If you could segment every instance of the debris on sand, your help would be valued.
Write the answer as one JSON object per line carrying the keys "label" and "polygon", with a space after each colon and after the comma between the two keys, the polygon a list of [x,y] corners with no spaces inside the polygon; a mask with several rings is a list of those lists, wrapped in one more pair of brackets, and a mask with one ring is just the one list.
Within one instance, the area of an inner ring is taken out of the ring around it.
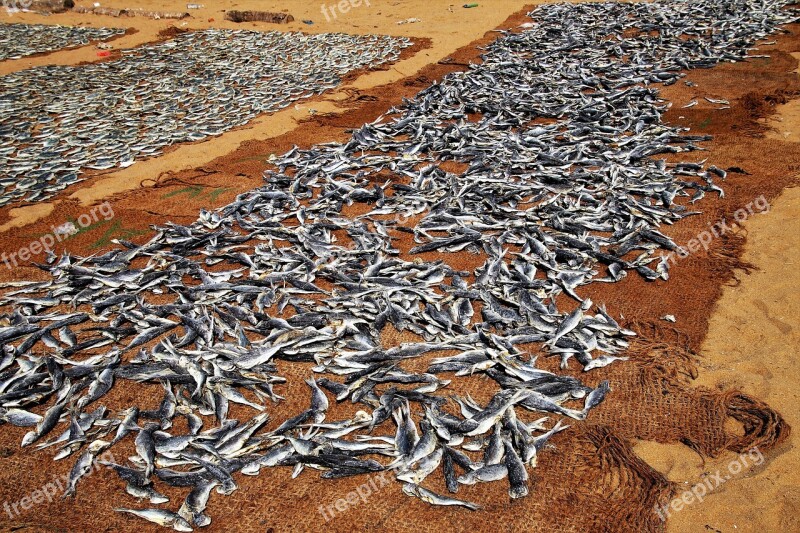
{"label": "debris on sand", "polygon": [[163,19],[173,19],[180,20],[192,16],[186,12],[170,12],[147,10],[139,8],[113,8],[101,6],[87,7],[89,6],[77,6],[72,10],[77,13],[116,17],[130,17],[139,16],[156,20]]}
{"label": "debris on sand", "polygon": [[294,21],[294,17],[287,13],[278,13],[262,11],[240,11],[232,10],[226,12],[225,19],[234,22],[263,22],[279,24],[289,23]]}

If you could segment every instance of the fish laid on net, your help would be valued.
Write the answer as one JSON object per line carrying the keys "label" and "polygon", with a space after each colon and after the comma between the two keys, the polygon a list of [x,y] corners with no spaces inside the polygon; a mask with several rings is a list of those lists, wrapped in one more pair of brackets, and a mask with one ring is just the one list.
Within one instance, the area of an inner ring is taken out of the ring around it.
{"label": "fish laid on net", "polygon": [[100,28],[57,26],[34,24],[13,23],[15,24],[0,24],[0,61],[10,59],[18,59],[35,54],[55,51],[67,48],[83,46],[95,41],[105,41],[125,33],[125,29],[117,28]]}
{"label": "fish laid on net", "polygon": [[218,30],[187,32],[165,42],[124,51],[121,59],[87,65],[38,67],[0,77],[0,206],[19,200],[35,201],[45,199],[79,181],[86,170],[105,170],[128,167],[139,160],[159,155],[164,148],[179,143],[203,140],[247,123],[262,113],[270,113],[339,85],[342,77],[353,71],[395,61],[411,43],[410,39],[370,35],[320,34]]}
{"label": "fish laid on net", "polygon": [[[158,485],[185,487],[190,491],[182,506],[120,510],[183,531],[212,521],[203,511],[211,493],[229,494],[237,488],[236,475],[257,475],[263,468],[287,466],[297,475],[310,468],[328,479],[390,469],[407,494],[433,504],[478,509],[464,486],[505,479],[510,498],[523,498],[531,491],[529,474],[549,439],[572,419],[583,420],[614,386],[605,381],[593,389],[565,371],[578,368],[597,373],[624,356],[631,332],[584,295],[590,282],[617,282],[631,272],[648,280],[667,279],[671,255],[682,250],[659,229],[691,214],[690,205],[718,187],[727,171],[693,162],[669,163],[655,156],[700,150],[701,137],[661,121],[666,105],[652,85],[679,82],[682,69],[712,67],[722,61],[743,60],[756,41],[796,19],[781,0],[671,1],[543,5],[531,13],[534,23],[519,33],[507,33],[489,46],[481,64],[448,76],[374,122],[355,131],[349,141],[293,150],[276,159],[264,185],[188,225],[166,224],[144,245],[122,242],[121,247],[95,257],[50,257],[50,281],[8,283],[4,297],[0,391],[3,421],[31,428],[21,444],[56,450],[56,458],[77,455],[67,491],[72,494],[91,462],[122,439],[134,440],[137,454],[129,464],[112,464],[130,495],[167,505]],[[119,381],[163,383],[164,395],[159,407],[110,413],[100,401]],[[308,368],[309,403],[297,413],[280,409],[281,367]],[[253,411],[249,421],[228,419],[231,401]],[[461,386],[479,379],[487,401],[475,401]],[[447,261],[468,255],[480,266],[470,271],[455,269]],[[353,416],[332,419],[333,400],[352,405]],[[392,346],[383,343],[393,330],[416,340]],[[536,361],[552,357],[565,372],[544,370]],[[442,479],[451,496],[430,490],[432,476]],[[401,234],[415,246],[401,251]]]}

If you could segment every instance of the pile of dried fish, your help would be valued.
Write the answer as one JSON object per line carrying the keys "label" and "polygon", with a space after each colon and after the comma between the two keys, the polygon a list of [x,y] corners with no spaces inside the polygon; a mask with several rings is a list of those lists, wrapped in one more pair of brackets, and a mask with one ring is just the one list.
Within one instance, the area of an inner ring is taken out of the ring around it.
{"label": "pile of dried fish", "polygon": [[38,53],[49,52],[72,47],[82,46],[94,41],[104,41],[118,35],[124,34],[126,30],[117,28],[98,28],[57,26],[15,23],[16,24],[0,24],[0,61],[8,59],[19,59],[26,56]]}
{"label": "pile of dried fish", "polygon": [[184,33],[170,41],[126,51],[122,59],[83,66],[44,66],[0,77],[0,206],[23,197],[30,202],[47,198],[57,191],[81,180],[83,169],[103,170],[129,166],[137,160],[160,154],[162,148],[177,143],[202,140],[245,124],[259,114],[277,111],[297,101],[339,85],[341,76],[355,70],[397,60],[402,49],[412,44],[408,39],[369,35],[319,34],[215,30]]}
{"label": "pile of dried fish", "polygon": [[[308,467],[332,478],[391,469],[407,494],[434,504],[478,508],[473,502],[435,493],[422,485],[438,469],[452,494],[465,485],[506,479],[512,499],[529,494],[528,472],[552,435],[566,428],[562,417],[583,420],[610,390],[607,381],[592,389],[571,375],[576,369],[595,370],[622,358],[631,332],[581,293],[588,282],[616,282],[632,270],[649,280],[668,277],[668,263],[658,251],[678,248],[659,228],[690,214],[686,206],[718,188],[727,171],[694,163],[669,163],[651,156],[699,150],[702,139],[661,121],[666,104],[651,85],[678,81],[682,69],[744,59],[751,44],[792,19],[778,0],[666,0],[659,2],[543,5],[531,14],[536,23],[521,33],[506,34],[489,46],[482,64],[449,76],[375,122],[356,130],[349,141],[293,150],[277,159],[263,186],[186,226],[167,224],[145,245],[127,243],[99,257],[50,257],[52,281],[13,283],[4,296],[0,398],[4,421],[31,428],[22,445],[55,448],[57,458],[78,455],[68,486],[71,494],[96,457],[123,439],[133,439],[138,453],[126,464],[112,464],[130,494],[154,505],[168,502],[158,489],[162,484],[192,489],[181,508],[119,509],[184,532],[211,522],[204,510],[212,490],[226,495],[237,489],[236,475],[254,475],[266,467],[291,466],[297,476]],[[279,402],[280,368],[310,362],[309,406],[299,412],[267,411],[266,401]],[[112,414],[99,401],[119,380],[164,384],[159,407],[134,406]],[[392,328],[416,339],[394,347],[381,341]],[[231,401],[256,413],[245,422],[227,417]],[[462,393],[480,377],[483,403]],[[467,253],[481,266],[468,272],[456,266]],[[189,432],[175,430],[175,418],[185,418]]]}

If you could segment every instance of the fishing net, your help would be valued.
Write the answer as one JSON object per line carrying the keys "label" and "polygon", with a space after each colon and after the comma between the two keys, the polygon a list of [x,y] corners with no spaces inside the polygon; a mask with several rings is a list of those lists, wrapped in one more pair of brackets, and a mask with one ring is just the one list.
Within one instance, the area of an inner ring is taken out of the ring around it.
{"label": "fishing net", "polygon": [[[696,356],[692,354],[702,340],[710,311],[706,303],[718,297],[721,282],[729,280],[742,244],[730,236],[712,243],[711,255],[690,258],[674,267],[669,291],[635,278],[592,291],[593,300],[607,302],[612,313],[637,318],[622,322],[639,334],[624,353],[630,360],[608,366],[602,373],[582,372],[576,368],[565,370],[595,388],[601,379],[610,381],[613,393],[583,421],[572,422],[569,430],[556,434],[538,456],[537,467],[531,471],[531,497],[511,502],[502,484],[489,483],[469,488],[469,500],[479,502],[484,510],[478,512],[434,507],[403,496],[397,483],[384,484],[378,474],[326,481],[305,474],[293,480],[289,469],[269,469],[257,477],[240,479],[240,489],[227,497],[212,497],[207,512],[214,519],[211,528],[235,527],[251,531],[314,530],[322,525],[336,531],[373,528],[422,531],[515,529],[577,531],[592,529],[620,531],[654,531],[664,527],[653,506],[667,502],[675,487],[632,453],[629,439],[637,438],[662,442],[683,442],[705,456],[715,456],[726,450],[740,452],[757,445],[765,452],[788,436],[789,430],[778,414],[760,401],[735,391],[715,391],[692,388],[690,379],[695,373]],[[681,222],[669,236],[682,243],[725,211],[753,198],[753,191],[770,198],[791,180],[769,167],[766,142],[732,140],[724,123],[711,128],[716,136],[714,153],[717,164],[726,169],[738,162],[731,154],[747,155],[749,178],[730,179],[726,186],[727,200],[721,208],[708,207],[702,215]],[[114,494],[121,488],[114,475],[103,471],[93,474],[79,490],[74,505],[44,503],[39,514],[27,524],[35,529],[48,529],[62,521],[88,528],[132,528],[132,521],[109,512],[110,501],[98,506],[103,493]],[[16,480],[24,487],[41,487],[54,472],[64,473],[65,469],[42,464],[36,454],[13,451],[23,433],[8,431],[13,436],[7,449],[14,457]],[[285,412],[298,412],[308,400],[301,379],[308,374],[308,366],[280,364],[279,372],[287,378]],[[696,315],[676,332],[662,325],[660,318],[665,303],[697,306]],[[140,389],[124,383],[103,400],[112,409],[125,406],[140,398]],[[474,269],[475,257],[460,253],[447,261],[454,269]],[[19,500],[19,490],[4,482],[1,496],[11,503]],[[411,339],[390,331],[381,337],[386,347]],[[471,381],[467,390],[479,399],[487,394],[480,380]],[[688,286],[686,279],[704,270],[713,272],[696,287]],[[155,409],[160,398],[157,386],[150,386],[146,408]],[[135,453],[129,443],[121,442],[116,459]],[[553,358],[539,361],[542,368],[556,370],[559,362]],[[446,493],[441,479],[431,479],[430,490]],[[789,161],[800,160],[798,151],[781,146]],[[179,502],[182,492],[164,488],[165,494]],[[738,421],[741,431],[730,431],[730,420]],[[334,417],[348,406],[332,406]],[[89,504],[97,506],[100,512],[86,513]],[[734,85],[725,96],[737,96]],[[405,250],[412,242],[397,244]],[[25,523],[16,518],[15,527]]]}

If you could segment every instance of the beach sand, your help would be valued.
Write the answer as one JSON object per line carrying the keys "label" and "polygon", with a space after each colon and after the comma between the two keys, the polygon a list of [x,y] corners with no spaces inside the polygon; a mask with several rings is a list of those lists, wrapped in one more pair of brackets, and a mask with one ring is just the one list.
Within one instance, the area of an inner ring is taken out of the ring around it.
{"label": "beach sand", "polygon": [[[479,51],[463,52],[474,41],[488,42],[497,35],[489,32],[511,18],[518,25],[527,2],[490,0],[471,10],[439,1],[370,1],[326,21],[321,9],[325,2],[256,0],[223,0],[191,12],[192,19],[159,20],[66,13],[48,16],[0,11],[0,21],[132,28],[136,30],[112,42],[115,48],[131,47],[161,39],[165,30],[216,27],[282,31],[372,33],[409,36],[419,41],[414,53],[387,68],[348,78],[341,87],[208,141],[180,146],[155,159],[138,162],[127,169],[95,175],[45,203],[0,209],[0,235],[4,250],[11,250],[55,226],[88,210],[90,206],[109,199],[115,210],[115,219],[99,225],[64,246],[72,253],[92,253],[111,246],[111,238],[144,239],[150,232],[147,226],[172,220],[185,223],[193,220],[199,209],[222,206],[239,193],[259,185],[267,157],[293,146],[346,138],[346,130],[373,119],[451,70],[461,61],[475,60]],[[771,202],[769,212],[751,217],[744,226],[746,241],[743,259],[756,267],[748,274],[736,272],[737,284],[724,287],[721,297],[698,315],[708,318],[707,331],[698,351],[699,373],[695,383],[712,389],[739,389],[765,402],[796,428],[800,422],[797,407],[800,385],[796,351],[800,343],[798,288],[800,284],[800,189],[787,189]],[[795,435],[767,455],[763,464],[745,468],[699,502],[672,513],[666,524],[667,531],[800,531],[800,457]],[[0,530],[44,531],[70,528],[77,516],[98,513],[92,524],[138,531],[145,523],[117,517],[111,510],[123,488],[111,477],[105,474],[97,486],[86,483],[76,500],[51,503],[9,520],[0,510]],[[705,461],[686,445],[638,440],[633,450],[646,462],[680,487],[690,488],[708,473],[723,470],[738,457],[729,452]],[[20,494],[44,484],[51,473],[68,471],[66,463],[53,466],[48,456],[18,449],[19,439],[5,431],[0,436],[0,494]],[[227,505],[238,505],[244,513],[255,513],[261,521],[248,521],[250,530],[272,531],[269,517],[296,497],[309,496],[308,489],[284,484],[288,475],[279,474],[282,493],[262,502],[261,495],[245,486],[231,498],[213,497],[211,515]],[[800,100],[789,100],[761,123],[772,128],[765,137],[784,148],[800,141]],[[71,65],[99,60],[96,48],[90,46],[0,63],[0,75],[43,64]],[[224,9],[287,11],[296,19],[290,24],[236,23],[224,21]],[[106,7],[185,11],[186,2],[145,0],[127,2],[113,0],[101,2]],[[28,266],[12,272],[0,267],[0,279],[23,279],[42,276],[36,268]],[[227,530],[234,524],[216,521],[210,530]],[[510,530],[536,529],[532,524],[516,523]],[[685,291],[691,280],[676,278],[675,283]],[[336,529],[347,530],[347,518],[337,520]],[[488,515],[481,530],[494,530]],[[691,276],[691,270],[677,271],[676,276]],[[393,490],[398,506],[405,500]],[[413,17],[419,22],[396,24]],[[697,121],[687,112],[687,123]],[[779,153],[775,165],[784,165]]]}

